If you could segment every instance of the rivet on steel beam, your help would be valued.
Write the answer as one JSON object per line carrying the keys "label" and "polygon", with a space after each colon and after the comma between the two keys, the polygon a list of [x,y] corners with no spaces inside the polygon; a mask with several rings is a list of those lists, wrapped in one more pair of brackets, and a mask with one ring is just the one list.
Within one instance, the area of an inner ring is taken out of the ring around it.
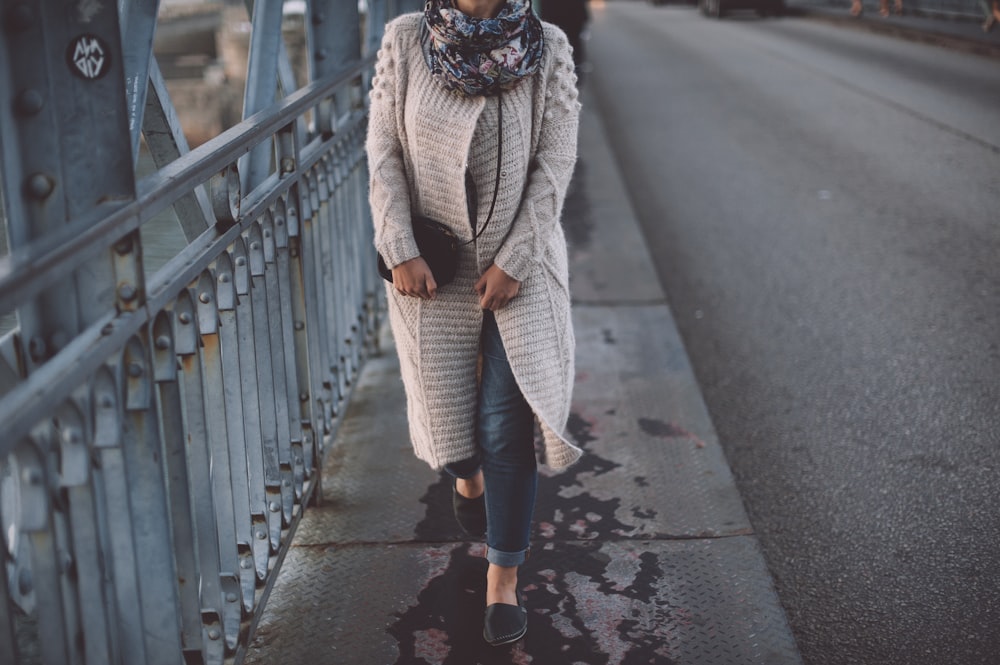
{"label": "rivet on steel beam", "polygon": [[255,251],[260,250],[261,246],[260,242],[255,241],[250,244],[250,249]]}
{"label": "rivet on steel beam", "polygon": [[116,243],[114,247],[116,252],[120,255],[124,255],[130,253],[132,250],[133,245],[131,237],[125,237],[120,240]]}
{"label": "rivet on steel beam", "polygon": [[290,256],[293,258],[298,258],[299,254],[299,253],[298,249],[294,248],[290,250]]}
{"label": "rivet on steel beam", "polygon": [[178,321],[182,324],[186,325],[191,323],[192,319],[191,315],[187,312],[183,312],[178,315]]}
{"label": "rivet on steel beam", "polygon": [[271,501],[268,506],[270,512],[277,512],[279,511],[281,506],[276,502]]}
{"label": "rivet on steel beam", "polygon": [[168,337],[163,335],[156,338],[155,345],[158,350],[168,350],[170,346],[170,341]]}
{"label": "rivet on steel beam", "polygon": [[52,178],[44,174],[36,173],[29,176],[26,183],[26,191],[28,195],[35,199],[41,200],[49,196],[52,192],[54,188],[54,182]]}
{"label": "rivet on steel beam", "polygon": [[316,59],[321,61],[326,59],[329,53],[328,49],[322,48],[316,52]]}
{"label": "rivet on steel beam", "polygon": [[301,321],[296,321],[294,324],[294,329],[298,331],[300,331],[304,329],[304,323]]}
{"label": "rivet on steel beam", "polygon": [[301,402],[306,402],[310,399],[308,393],[303,392],[302,394],[301,392],[299,398]]}
{"label": "rivet on steel beam", "polygon": [[230,278],[228,274],[223,274],[219,276],[219,280],[220,282],[225,284],[230,282]]}
{"label": "rivet on steel beam", "polygon": [[44,107],[44,98],[40,92],[34,89],[28,89],[23,91],[18,95],[15,106],[17,111],[23,115],[33,115],[38,113]]}
{"label": "rivet on steel beam", "polygon": [[27,468],[22,473],[23,482],[27,485],[32,486],[41,484],[42,480],[42,474],[40,470],[36,468]]}
{"label": "rivet on steel beam", "polygon": [[114,406],[114,402],[110,396],[104,395],[100,401],[100,405],[102,408],[109,409]]}
{"label": "rivet on steel beam", "polygon": [[212,640],[218,640],[221,636],[221,632],[217,629],[211,629],[208,633],[208,637]]}
{"label": "rivet on steel beam", "polygon": [[241,257],[237,257],[235,261],[235,265],[241,267],[245,265],[246,261],[245,257],[239,256]]}
{"label": "rivet on steel beam", "polygon": [[199,301],[204,304],[209,304],[212,300],[211,295],[207,292],[202,292],[199,296]]}
{"label": "rivet on steel beam", "polygon": [[118,289],[118,294],[121,299],[126,302],[129,302],[135,299],[137,295],[137,290],[133,285],[127,284],[121,284]]}
{"label": "rivet on steel beam", "polygon": [[128,375],[132,378],[137,378],[143,375],[143,369],[142,365],[137,362],[129,363],[128,370]]}
{"label": "rivet on steel beam", "polygon": [[74,444],[78,443],[82,440],[82,436],[78,428],[68,428],[63,431],[63,439],[66,443],[70,444]]}
{"label": "rivet on steel beam", "polygon": [[268,229],[264,229],[262,234],[265,239],[270,238],[271,236],[271,231]]}
{"label": "rivet on steel beam", "polygon": [[289,487],[291,486],[291,482],[290,481],[286,479],[287,480],[282,481],[282,485],[285,487]]}
{"label": "rivet on steel beam", "polygon": [[259,540],[266,540],[268,536],[266,532],[262,530],[258,530],[256,533],[256,538]]}
{"label": "rivet on steel beam", "polygon": [[251,568],[252,566],[252,562],[246,559],[242,559],[239,564],[242,569],[247,570]]}
{"label": "rivet on steel beam", "polygon": [[239,599],[238,598],[237,594],[231,592],[226,594],[226,601],[231,603],[235,602]]}

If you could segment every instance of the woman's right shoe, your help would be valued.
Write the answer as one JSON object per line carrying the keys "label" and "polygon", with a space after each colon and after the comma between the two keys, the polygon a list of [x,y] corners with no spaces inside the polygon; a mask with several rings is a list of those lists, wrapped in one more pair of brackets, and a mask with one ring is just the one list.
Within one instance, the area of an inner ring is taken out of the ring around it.
{"label": "woman's right shoe", "polygon": [[520,596],[518,596],[518,605],[495,603],[488,606],[485,611],[483,637],[490,646],[498,646],[515,642],[525,636],[527,629],[527,613],[525,609],[520,603]]}
{"label": "woman's right shoe", "polygon": [[485,535],[487,525],[484,493],[476,498],[467,498],[459,493],[456,486],[457,481],[453,481],[453,508],[455,517],[459,525],[467,535],[478,537]]}

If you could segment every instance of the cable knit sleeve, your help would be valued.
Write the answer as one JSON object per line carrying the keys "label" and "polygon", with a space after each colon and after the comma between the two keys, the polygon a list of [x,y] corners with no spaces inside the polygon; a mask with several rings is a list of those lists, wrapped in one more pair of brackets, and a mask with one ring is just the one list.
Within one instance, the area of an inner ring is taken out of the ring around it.
{"label": "cable knit sleeve", "polygon": [[495,258],[493,262],[512,278],[523,281],[542,258],[547,242],[559,223],[562,208],[577,156],[577,137],[580,107],[571,50],[567,39],[560,30],[546,31],[550,60],[546,82],[540,132],[536,151],[531,162],[527,185],[509,236]]}
{"label": "cable knit sleeve", "polygon": [[370,176],[369,185],[369,197],[375,233],[375,246],[390,268],[420,255],[412,233],[409,188],[404,166],[402,140],[398,130],[402,125],[402,93],[405,89],[405,72],[398,59],[401,55],[398,24],[392,21],[387,26],[377,58],[370,99],[369,122],[366,140]]}

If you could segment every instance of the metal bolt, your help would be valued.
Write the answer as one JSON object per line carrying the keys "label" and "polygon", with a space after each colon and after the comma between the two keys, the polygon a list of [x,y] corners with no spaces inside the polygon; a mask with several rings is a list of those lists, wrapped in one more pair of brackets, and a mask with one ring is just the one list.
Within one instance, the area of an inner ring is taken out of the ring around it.
{"label": "metal bolt", "polygon": [[230,282],[230,276],[227,274],[223,274],[219,276],[219,282],[226,284]]}
{"label": "metal bolt", "polygon": [[26,183],[26,191],[29,196],[35,199],[40,200],[47,198],[52,192],[54,188],[54,180],[47,175],[40,173],[36,173],[29,176]]}
{"label": "metal bolt", "polygon": [[273,501],[269,503],[268,507],[271,513],[272,512],[278,512],[280,509],[280,505],[276,502]]}
{"label": "metal bolt", "polygon": [[187,312],[183,312],[178,315],[178,319],[181,324],[190,324],[192,320],[191,315]]}
{"label": "metal bolt", "polygon": [[114,406],[114,402],[113,398],[109,395],[106,394],[101,397],[100,404],[101,408],[109,409]]}
{"label": "metal bolt", "polygon": [[226,601],[231,603],[233,602],[237,602],[238,598],[237,594],[231,592],[226,594]]}
{"label": "metal bolt", "polygon": [[25,484],[30,486],[42,484],[42,474],[40,470],[36,468],[26,468],[22,473],[22,478]]}
{"label": "metal bolt", "polygon": [[23,115],[33,115],[39,112],[44,107],[44,99],[41,93],[34,89],[29,89],[21,92],[16,101],[16,110]]}
{"label": "metal bolt", "polygon": [[140,378],[143,374],[143,368],[141,364],[137,362],[131,362],[128,367],[128,373],[129,377],[134,378]]}
{"label": "metal bolt", "polygon": [[301,402],[306,402],[310,399],[308,393],[303,392],[302,394],[301,392],[299,398]]}
{"label": "metal bolt", "polygon": [[165,335],[161,335],[155,339],[155,345],[158,350],[168,350],[170,346],[170,341],[169,337]]}
{"label": "metal bolt", "polygon": [[260,242],[256,241],[252,242],[251,242],[250,246],[251,250],[257,251],[260,250],[261,246]]}
{"label": "metal bolt", "polygon": [[137,290],[132,284],[121,284],[118,289],[118,294],[121,299],[126,302],[129,302],[133,300],[137,297]]}
{"label": "metal bolt", "polygon": [[237,257],[235,261],[235,265],[241,267],[245,265],[246,264],[246,260],[244,257],[240,256],[241,257]]}
{"label": "metal bolt", "polygon": [[264,540],[267,538],[267,534],[264,530],[260,530],[256,532],[256,538],[259,540]]}
{"label": "metal bolt", "polygon": [[218,629],[214,629],[214,628],[208,631],[208,636],[210,640],[217,640],[221,637],[221,633]]}
{"label": "metal bolt", "polygon": [[271,238],[271,231],[268,229],[264,229],[263,232],[263,238],[267,239]]}
{"label": "metal bolt", "polygon": [[116,252],[120,255],[125,255],[131,252],[133,245],[131,237],[127,236],[117,242],[114,247]]}
{"label": "metal bolt", "polygon": [[63,431],[63,440],[68,444],[77,444],[82,440],[82,436],[78,428],[68,428]]}
{"label": "metal bolt", "polygon": [[245,559],[240,561],[240,567],[245,570],[249,570],[250,569],[252,565],[251,561]]}
{"label": "metal bolt", "polygon": [[298,331],[300,331],[304,329],[304,323],[301,321],[296,321],[294,324],[294,329]]}
{"label": "metal bolt", "polygon": [[291,486],[291,482],[290,481],[286,479],[287,480],[282,481],[282,486],[286,487],[290,487]]}
{"label": "metal bolt", "polygon": [[211,295],[207,292],[202,292],[199,296],[199,301],[204,304],[208,304],[211,303],[212,299]]}

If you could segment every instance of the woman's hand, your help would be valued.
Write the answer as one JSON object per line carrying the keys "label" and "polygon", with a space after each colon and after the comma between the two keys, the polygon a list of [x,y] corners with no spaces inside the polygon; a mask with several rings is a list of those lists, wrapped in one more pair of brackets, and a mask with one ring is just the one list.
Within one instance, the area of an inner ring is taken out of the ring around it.
{"label": "woman's hand", "polygon": [[397,291],[401,294],[422,299],[433,299],[436,295],[437,285],[429,266],[423,258],[418,256],[395,266],[392,270],[393,284]]}
{"label": "woman's hand", "polygon": [[477,282],[474,288],[481,298],[481,307],[486,310],[495,311],[503,307],[519,293],[520,281],[511,277],[495,264],[491,264]]}

